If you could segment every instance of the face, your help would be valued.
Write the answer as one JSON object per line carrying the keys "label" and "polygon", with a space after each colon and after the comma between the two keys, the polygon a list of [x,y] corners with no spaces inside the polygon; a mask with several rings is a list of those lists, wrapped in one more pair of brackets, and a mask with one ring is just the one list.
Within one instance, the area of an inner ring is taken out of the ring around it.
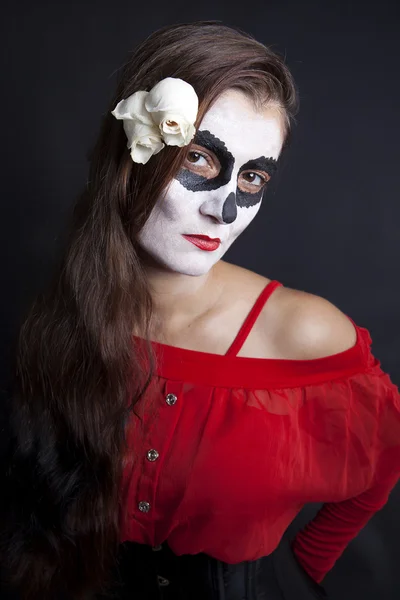
{"label": "face", "polygon": [[[205,115],[198,128],[182,168],[160,197],[138,237],[139,244],[156,262],[168,270],[194,276],[203,275],[209,271],[256,216],[269,181],[275,171],[284,140],[282,116],[276,107],[268,106],[260,112],[255,110],[251,101],[240,91],[228,90],[219,97]],[[199,239],[196,235],[211,238],[215,242]]]}

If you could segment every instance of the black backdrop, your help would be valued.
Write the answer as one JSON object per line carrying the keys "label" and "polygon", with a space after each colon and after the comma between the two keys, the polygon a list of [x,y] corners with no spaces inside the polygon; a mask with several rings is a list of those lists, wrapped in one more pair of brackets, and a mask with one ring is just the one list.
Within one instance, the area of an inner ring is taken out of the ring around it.
{"label": "black backdrop", "polygon": [[[372,332],[374,353],[398,386],[400,382],[400,289],[398,266],[400,253],[399,150],[399,9],[397,1],[361,2],[326,0],[303,2],[287,0],[219,3],[209,1],[140,3],[133,0],[99,0],[64,2],[19,2],[3,6],[1,32],[3,65],[2,124],[3,139],[1,225],[2,274],[0,363],[3,377],[7,379],[20,316],[37,290],[45,284],[63,241],[66,219],[87,174],[86,154],[96,135],[100,116],[106,109],[115,81],[115,72],[136,43],[157,28],[170,23],[212,18],[240,27],[285,55],[299,86],[301,106],[292,146],[285,166],[255,220],[226,254],[225,259],[279,280],[286,285],[324,296]],[[351,543],[323,582],[332,598],[393,600],[400,597],[400,525],[398,484],[386,505]],[[308,505],[290,527],[293,532],[311,518],[320,506]]]}

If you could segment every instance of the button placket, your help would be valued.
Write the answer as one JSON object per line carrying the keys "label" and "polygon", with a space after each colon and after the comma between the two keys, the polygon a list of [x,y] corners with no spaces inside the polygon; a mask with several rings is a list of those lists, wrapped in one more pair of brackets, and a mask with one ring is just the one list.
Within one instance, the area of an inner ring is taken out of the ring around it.
{"label": "button placket", "polygon": [[[170,428],[174,429],[179,415],[176,410],[178,402],[179,394],[178,388],[180,383],[167,381],[164,390],[163,395],[160,399],[160,410],[162,417],[163,431],[153,425],[151,426],[147,441],[149,443],[148,448],[145,452],[145,458],[137,491],[138,496],[137,507],[143,517],[148,513],[150,518],[154,507],[156,490],[157,472],[161,465],[156,466],[161,455],[164,449],[161,440],[166,440],[171,437],[167,435]],[[153,432],[160,434],[160,439],[157,443],[158,449],[154,448],[151,442],[153,437]],[[153,533],[149,531],[149,536]],[[169,412],[164,413],[165,409]],[[161,408],[164,404],[164,410]],[[148,463],[154,463],[153,465]]]}

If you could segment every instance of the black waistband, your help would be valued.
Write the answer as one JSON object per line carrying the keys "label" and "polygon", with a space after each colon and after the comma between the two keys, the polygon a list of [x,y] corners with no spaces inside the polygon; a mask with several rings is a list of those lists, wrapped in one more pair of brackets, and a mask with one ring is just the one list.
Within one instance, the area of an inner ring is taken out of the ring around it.
{"label": "black waistband", "polygon": [[166,542],[155,548],[141,544],[126,542],[121,546],[121,550],[116,584],[113,589],[114,600],[173,600],[327,600],[326,590],[311,578],[297,561],[287,537],[283,537],[277,549],[271,554],[252,561],[246,561],[235,564],[226,563],[203,553],[177,556],[172,551]]}

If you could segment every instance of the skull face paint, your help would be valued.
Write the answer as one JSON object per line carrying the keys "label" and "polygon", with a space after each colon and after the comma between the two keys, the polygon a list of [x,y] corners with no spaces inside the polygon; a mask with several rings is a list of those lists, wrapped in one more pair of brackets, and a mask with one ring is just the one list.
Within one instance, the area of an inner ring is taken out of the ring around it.
{"label": "skull face paint", "polygon": [[[138,241],[142,248],[158,263],[169,270],[193,276],[205,274],[222,256],[257,214],[267,183],[275,171],[284,140],[282,115],[275,106],[269,105],[259,112],[255,110],[251,101],[240,91],[228,90],[219,97],[205,115],[188,150],[186,159],[180,171],[158,200],[149,218],[139,234]],[[184,235],[201,235],[222,240],[217,249],[210,251],[202,249],[187,239]]]}
{"label": "skull face paint", "polygon": [[[223,141],[213,135],[210,131],[204,130],[199,130],[194,137],[193,144],[212,151],[218,159],[220,164],[220,170],[217,176],[210,179],[186,169],[182,169],[175,178],[190,191],[212,191],[230,182],[235,161],[233,155],[228,151]],[[238,186],[236,196],[232,191],[229,195],[223,207],[223,218],[226,223],[233,222],[237,216],[236,204],[239,207],[249,207],[257,204],[261,201],[265,186],[256,191],[248,192],[242,191]],[[240,168],[239,175],[245,171],[260,170],[265,172],[271,177],[275,171],[277,166],[277,161],[272,158],[268,158],[261,156],[256,159],[250,160]]]}

